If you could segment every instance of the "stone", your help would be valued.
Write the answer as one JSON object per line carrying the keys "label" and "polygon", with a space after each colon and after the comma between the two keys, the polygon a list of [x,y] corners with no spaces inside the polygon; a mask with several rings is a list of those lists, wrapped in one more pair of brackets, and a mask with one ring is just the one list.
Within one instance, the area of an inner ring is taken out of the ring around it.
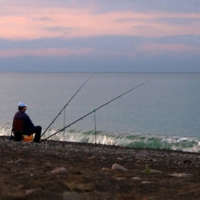
{"label": "stone", "polygon": [[62,196],[63,200],[80,200],[78,193],[74,192],[64,192]]}
{"label": "stone", "polygon": [[12,164],[13,163],[12,159],[11,161],[7,161],[8,164]]}
{"label": "stone", "polygon": [[110,169],[108,168],[102,168],[102,171],[110,171]]}
{"label": "stone", "polygon": [[93,190],[94,190],[95,186],[94,187],[94,183],[86,183],[88,184],[84,183],[77,183],[75,187],[75,189],[77,189],[83,192],[89,192]]}
{"label": "stone", "polygon": [[124,177],[117,177],[116,180],[120,180],[118,181],[122,180],[126,180],[128,178]]}
{"label": "stone", "polygon": [[18,163],[23,161],[23,159],[18,159],[18,160],[13,163]]}
{"label": "stone", "polygon": [[159,170],[157,170],[151,169],[151,173],[161,173],[162,175],[163,172]]}
{"label": "stone", "polygon": [[141,178],[139,177],[132,177],[132,180],[139,181],[141,181]]}
{"label": "stone", "polygon": [[143,181],[142,184],[151,184],[153,182],[147,181]]}
{"label": "stone", "polygon": [[26,191],[27,196],[28,195],[33,194],[40,195],[42,192],[41,188],[35,188],[27,190]]}
{"label": "stone", "polygon": [[111,169],[114,170],[118,170],[127,171],[129,170],[120,165],[116,163],[112,165]]}
{"label": "stone", "polygon": [[[161,173],[162,174],[164,172],[158,171],[160,170],[149,169],[149,173]],[[148,170],[143,170],[144,173],[148,172],[146,171]]]}
{"label": "stone", "polygon": [[185,178],[194,176],[192,174],[180,173],[174,173],[172,174],[168,174],[168,176],[179,177],[184,177]]}
{"label": "stone", "polygon": [[62,167],[60,168],[58,168],[52,171],[51,170],[51,174],[55,174],[53,175],[58,174],[70,174],[66,168]]}

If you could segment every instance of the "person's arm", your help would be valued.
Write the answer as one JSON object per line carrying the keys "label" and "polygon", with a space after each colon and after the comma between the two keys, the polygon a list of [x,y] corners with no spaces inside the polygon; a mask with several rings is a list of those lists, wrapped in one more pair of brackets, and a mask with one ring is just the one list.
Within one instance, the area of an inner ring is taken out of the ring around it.
{"label": "person's arm", "polygon": [[25,115],[25,119],[24,119],[27,125],[30,129],[33,129],[35,127],[30,118],[26,113]]}

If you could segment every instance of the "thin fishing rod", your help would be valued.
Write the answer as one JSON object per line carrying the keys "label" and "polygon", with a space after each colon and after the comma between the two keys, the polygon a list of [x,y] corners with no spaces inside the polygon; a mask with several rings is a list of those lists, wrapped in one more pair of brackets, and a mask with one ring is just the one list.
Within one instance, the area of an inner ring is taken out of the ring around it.
{"label": "thin fishing rod", "polygon": [[57,118],[62,112],[70,102],[81,89],[91,78],[94,74],[94,72],[82,85],[71,98],[65,105],[62,109],[53,120],[42,134],[41,137],[42,137],[49,128],[55,121]]}
{"label": "thin fishing rod", "polygon": [[113,99],[104,104],[92,111],[80,118],[70,124],[59,130],[53,134],[43,140],[46,140],[53,136],[69,127],[74,124],[81,120],[82,120],[86,117],[94,112],[95,112],[101,108],[107,105],[112,102],[128,93],[141,86],[147,83],[148,82],[150,81],[147,81],[129,90]]}

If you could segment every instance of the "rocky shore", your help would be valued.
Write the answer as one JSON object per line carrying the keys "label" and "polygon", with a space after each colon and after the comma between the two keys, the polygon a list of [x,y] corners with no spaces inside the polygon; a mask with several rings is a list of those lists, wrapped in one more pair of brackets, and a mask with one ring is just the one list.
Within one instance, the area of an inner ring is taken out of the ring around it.
{"label": "rocky shore", "polygon": [[8,140],[3,135],[0,139],[0,200],[30,200],[34,199],[41,200],[45,199],[88,200],[126,200],[130,199],[141,200],[166,200],[170,199],[179,200],[187,200],[185,199],[195,200],[200,199],[200,154],[163,150],[135,149],[116,146],[110,146],[81,143],[77,143],[54,141],[50,140],[39,144],[33,143],[16,142]]}

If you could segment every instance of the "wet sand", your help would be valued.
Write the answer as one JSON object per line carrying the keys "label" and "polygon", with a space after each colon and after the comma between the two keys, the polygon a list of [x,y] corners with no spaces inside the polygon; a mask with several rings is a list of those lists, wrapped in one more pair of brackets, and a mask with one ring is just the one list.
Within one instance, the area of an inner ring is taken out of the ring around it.
{"label": "wet sand", "polygon": [[49,140],[40,144],[8,141],[3,135],[0,139],[0,200],[14,200],[51,199],[96,200],[127,200],[131,199],[140,200],[169,200],[187,200],[185,199],[195,200],[200,199],[200,154],[196,153],[187,153],[175,151],[161,150],[139,149],[81,143],[62,142]]}

